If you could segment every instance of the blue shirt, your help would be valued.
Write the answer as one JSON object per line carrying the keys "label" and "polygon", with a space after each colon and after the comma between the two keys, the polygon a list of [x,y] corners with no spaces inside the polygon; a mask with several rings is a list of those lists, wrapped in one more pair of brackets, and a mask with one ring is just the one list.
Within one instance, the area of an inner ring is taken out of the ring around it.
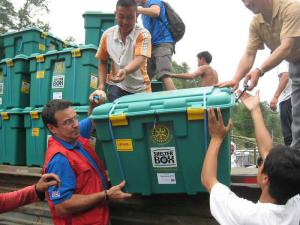
{"label": "blue shirt", "polygon": [[158,17],[152,17],[143,14],[142,17],[143,24],[146,29],[151,33],[152,39],[152,44],[154,45],[158,45],[162,43],[174,43],[174,41],[170,32],[167,27],[168,23],[168,21],[166,15],[165,7],[162,1],[160,0],[147,0],[147,1],[144,5],[145,8],[149,8],[153,5],[158,5],[160,8],[160,16]]}
{"label": "blue shirt", "polygon": [[[61,185],[59,188],[55,187],[51,187],[48,189],[49,193],[50,199],[54,204],[59,204],[71,198],[74,191],[76,187],[76,176],[69,162],[66,157],[59,153],[57,153],[49,162],[46,169],[46,173],[55,173],[60,177],[61,181]],[[92,165],[97,171],[104,185],[107,183],[103,181],[104,181],[104,177],[99,168],[94,160],[87,151],[85,151],[79,142],[73,145],[62,140],[56,137],[53,137],[57,140],[67,149],[71,151],[77,151],[85,157]],[[82,137],[89,138],[91,133],[92,123],[91,119],[87,118],[80,122],[80,133]],[[103,188],[107,189],[107,186]]]}

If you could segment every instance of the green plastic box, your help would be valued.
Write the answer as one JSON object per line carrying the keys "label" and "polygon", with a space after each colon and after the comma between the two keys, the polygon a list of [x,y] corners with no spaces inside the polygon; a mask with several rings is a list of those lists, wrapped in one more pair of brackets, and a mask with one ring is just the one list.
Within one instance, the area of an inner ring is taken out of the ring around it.
{"label": "green plastic box", "polygon": [[23,166],[25,165],[25,134],[23,112],[22,114],[23,109],[19,108],[16,108],[8,110],[0,109],[0,149],[0,164],[18,165]]}
{"label": "green plastic box", "polygon": [[29,62],[27,56],[23,55],[19,55],[12,59],[4,59],[0,61],[0,108],[4,109],[11,108],[21,108],[29,106],[30,80],[29,71]]}
{"label": "green plastic box", "polygon": [[[30,57],[30,71],[31,81],[30,104],[31,107],[38,107],[42,106],[52,99],[63,99],[71,101],[75,105],[88,105],[89,103],[88,98],[91,93],[98,88],[98,62],[95,56],[97,49],[95,45],[83,45],[78,48],[67,48],[61,51],[50,51],[45,54],[37,55],[35,54]],[[43,95],[38,94],[43,92]]]}
{"label": "green plastic box", "polygon": [[[230,90],[209,87],[150,93],[141,93],[122,97],[112,103],[105,104],[94,109],[91,117],[96,124],[97,137],[101,144],[112,184],[116,185],[124,179],[126,180],[126,191],[146,195],[158,193],[181,193],[194,194],[205,191],[200,182],[200,174],[205,154],[210,140],[209,135],[205,109],[211,106],[221,108],[224,120],[228,121],[230,114],[230,109],[235,103],[234,97]],[[225,137],[219,157],[218,172],[218,179],[226,185],[230,185],[230,162],[229,137]]]}
{"label": "green plastic box", "polygon": [[57,60],[58,54],[58,50],[53,50],[43,54],[32,54],[29,59],[30,63],[29,69],[31,82],[30,101],[30,107],[41,107],[45,105],[50,99],[51,85],[52,77],[55,63]]}
{"label": "green plastic box", "polygon": [[50,50],[55,50],[55,49],[59,50],[63,49],[64,43],[63,41],[57,38],[50,34],[43,32],[39,29],[35,27],[31,27],[18,32],[9,32],[2,35],[3,41],[3,45],[5,56],[5,58],[12,58],[20,54],[24,54],[28,56],[34,53],[44,53]]}
{"label": "green plastic box", "polygon": [[1,61],[4,57],[4,52],[3,43],[3,39],[1,35],[0,36],[0,59]]}
{"label": "green plastic box", "polygon": [[115,25],[115,15],[112,13],[92,12],[87,12],[83,14],[84,19],[85,37],[85,44],[93,44],[97,46],[99,46],[100,41],[103,33],[104,33],[104,31],[111,27]]}
{"label": "green plastic box", "polygon": [[[51,136],[48,130],[44,125],[42,120],[41,113],[43,109],[42,107],[36,108],[28,107],[23,110],[24,118],[24,126],[26,130],[26,166],[38,166],[42,167],[44,163],[45,152],[47,148],[48,138]],[[88,106],[75,106],[74,109],[77,113],[79,117],[79,121],[87,117]]]}

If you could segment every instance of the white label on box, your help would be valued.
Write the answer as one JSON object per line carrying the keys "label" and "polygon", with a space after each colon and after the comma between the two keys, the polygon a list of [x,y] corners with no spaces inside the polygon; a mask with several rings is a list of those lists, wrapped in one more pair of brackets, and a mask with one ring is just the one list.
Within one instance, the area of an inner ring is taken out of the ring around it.
{"label": "white label on box", "polygon": [[152,147],[151,150],[152,163],[154,168],[164,168],[177,167],[177,163],[175,147],[162,147],[156,148],[158,147]]}
{"label": "white label on box", "polygon": [[64,88],[64,84],[65,76],[63,75],[54,75],[52,81],[52,89],[59,89]]}
{"label": "white label on box", "polygon": [[0,83],[0,95],[3,95],[4,91],[4,84],[2,83]]}
{"label": "white label on box", "polygon": [[176,184],[176,180],[175,173],[157,173],[158,183],[159,184]]}
{"label": "white label on box", "polygon": [[0,97],[0,105],[2,105],[2,97]]}
{"label": "white label on box", "polygon": [[62,92],[53,92],[53,99],[62,99]]}

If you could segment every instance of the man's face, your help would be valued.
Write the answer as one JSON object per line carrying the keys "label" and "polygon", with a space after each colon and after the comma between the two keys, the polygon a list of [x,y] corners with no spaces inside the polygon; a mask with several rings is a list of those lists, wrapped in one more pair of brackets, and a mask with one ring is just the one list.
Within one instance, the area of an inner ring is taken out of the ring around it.
{"label": "man's face", "polygon": [[134,6],[130,7],[122,7],[118,6],[116,10],[116,19],[118,26],[119,24],[120,32],[123,33],[129,34],[132,30],[133,29],[136,22],[137,16],[136,8]]}
{"label": "man's face", "polygon": [[55,113],[55,118],[57,122],[57,126],[52,125],[48,124],[48,127],[51,132],[56,136],[64,141],[69,142],[75,142],[80,135],[79,124],[76,113],[71,106],[68,108],[64,110],[58,111]]}
{"label": "man's face", "polygon": [[242,0],[246,8],[247,8],[255,14],[261,13],[260,12],[260,4],[259,4],[261,0]]}

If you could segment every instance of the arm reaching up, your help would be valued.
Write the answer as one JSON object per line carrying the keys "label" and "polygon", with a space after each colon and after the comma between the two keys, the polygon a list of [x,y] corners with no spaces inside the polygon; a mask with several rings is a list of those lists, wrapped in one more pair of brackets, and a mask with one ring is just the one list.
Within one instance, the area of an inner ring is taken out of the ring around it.
{"label": "arm reaching up", "polygon": [[211,137],[210,143],[205,157],[201,174],[201,182],[208,192],[210,192],[213,186],[218,182],[217,177],[217,164],[218,154],[224,138],[228,133],[230,129],[231,125],[231,119],[228,123],[226,127],[224,125],[221,112],[219,108],[217,108],[217,113],[218,117],[216,117],[215,113],[212,107],[208,111],[209,132]]}
{"label": "arm reaching up", "polygon": [[272,140],[270,135],[265,125],[260,107],[260,103],[259,92],[258,93],[257,91],[255,96],[253,96],[245,92],[240,98],[245,106],[250,111],[254,125],[256,138],[258,149],[260,153],[264,160],[271,149],[272,147]]}

